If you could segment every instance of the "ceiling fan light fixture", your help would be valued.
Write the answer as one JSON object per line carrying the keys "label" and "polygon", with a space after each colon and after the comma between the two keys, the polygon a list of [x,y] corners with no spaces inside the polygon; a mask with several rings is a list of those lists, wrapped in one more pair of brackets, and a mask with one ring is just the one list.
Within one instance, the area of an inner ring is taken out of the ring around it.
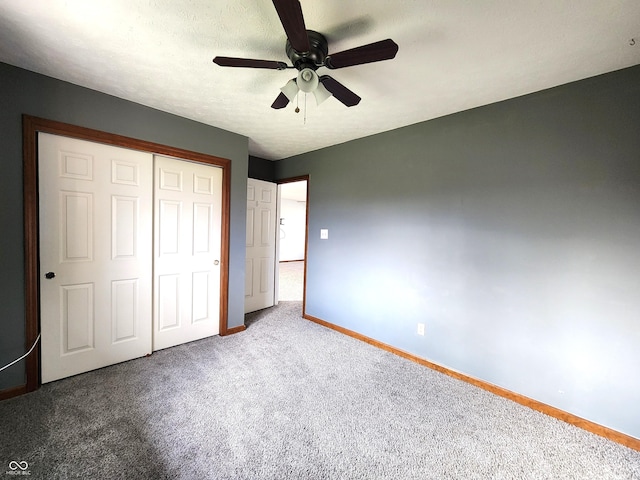
{"label": "ceiling fan light fixture", "polygon": [[287,82],[287,84],[280,89],[284,95],[288,98],[290,102],[293,101],[298,93],[298,86],[295,79],[292,79]]}
{"label": "ceiling fan light fixture", "polygon": [[300,90],[306,93],[313,92],[318,87],[319,81],[318,77],[314,70],[310,68],[303,68],[298,74],[297,80],[297,84]]}
{"label": "ceiling fan light fixture", "polygon": [[313,92],[314,96],[316,100],[316,104],[319,105],[327,99],[332,96],[331,92],[329,92],[320,82],[317,87]]}

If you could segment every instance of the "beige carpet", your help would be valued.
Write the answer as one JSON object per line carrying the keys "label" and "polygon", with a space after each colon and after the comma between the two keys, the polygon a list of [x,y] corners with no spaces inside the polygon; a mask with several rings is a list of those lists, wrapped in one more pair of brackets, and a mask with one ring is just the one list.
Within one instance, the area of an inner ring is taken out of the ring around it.
{"label": "beige carpet", "polygon": [[304,261],[292,261],[290,262],[279,262],[279,292],[278,297],[279,301],[303,301],[304,269]]}

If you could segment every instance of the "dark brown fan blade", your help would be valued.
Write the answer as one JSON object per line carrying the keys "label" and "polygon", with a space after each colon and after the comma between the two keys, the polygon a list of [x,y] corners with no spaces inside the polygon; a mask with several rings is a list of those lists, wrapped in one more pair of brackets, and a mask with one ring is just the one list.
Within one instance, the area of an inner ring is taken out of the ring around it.
{"label": "dark brown fan blade", "polygon": [[216,56],[213,60],[213,62],[220,66],[229,67],[244,67],[255,68],[272,69],[283,70],[288,68],[286,63],[277,61],[262,60],[228,57],[224,57]]}
{"label": "dark brown fan blade", "polygon": [[271,106],[271,108],[276,109],[281,109],[287,106],[289,102],[289,100],[285,94],[281,92]]}
{"label": "dark brown fan blade", "polygon": [[319,80],[330,93],[338,100],[348,107],[355,106],[360,102],[361,98],[353,92],[331,77],[327,75],[320,76]]}
{"label": "dark brown fan blade", "polygon": [[398,50],[398,46],[392,39],[387,39],[381,41],[369,44],[327,56],[325,60],[325,66],[331,69],[336,69],[356,65],[386,60],[394,58]]}
{"label": "dark brown fan blade", "polygon": [[291,45],[296,51],[301,53],[310,51],[310,47],[301,6],[299,0],[272,0],[276,9],[288,39]]}

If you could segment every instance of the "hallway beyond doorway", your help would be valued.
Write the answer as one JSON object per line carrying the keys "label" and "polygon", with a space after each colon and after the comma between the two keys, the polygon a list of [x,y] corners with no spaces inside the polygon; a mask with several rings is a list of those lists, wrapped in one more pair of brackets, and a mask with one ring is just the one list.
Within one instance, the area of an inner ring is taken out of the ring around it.
{"label": "hallway beyond doorway", "polygon": [[303,301],[304,269],[304,261],[288,261],[279,263],[279,286],[278,301]]}

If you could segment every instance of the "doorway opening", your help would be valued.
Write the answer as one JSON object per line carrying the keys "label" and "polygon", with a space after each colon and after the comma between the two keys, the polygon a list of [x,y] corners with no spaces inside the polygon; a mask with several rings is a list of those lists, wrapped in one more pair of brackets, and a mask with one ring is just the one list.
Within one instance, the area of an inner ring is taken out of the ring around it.
{"label": "doorway opening", "polygon": [[279,201],[277,249],[278,253],[278,276],[277,280],[278,290],[278,301],[303,301],[303,312],[305,299],[307,248],[308,211],[308,175],[289,179],[281,180],[278,186],[278,197]]}

